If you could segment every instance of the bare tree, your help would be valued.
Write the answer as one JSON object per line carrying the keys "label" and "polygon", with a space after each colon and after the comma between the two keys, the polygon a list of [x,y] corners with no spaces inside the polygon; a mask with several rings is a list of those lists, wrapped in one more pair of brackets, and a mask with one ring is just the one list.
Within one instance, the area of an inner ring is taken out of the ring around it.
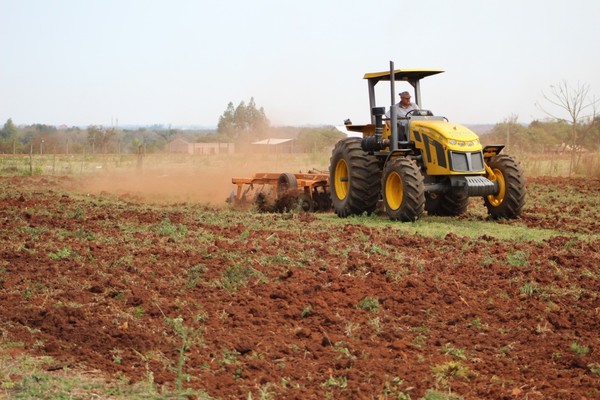
{"label": "bare tree", "polygon": [[[571,176],[576,166],[576,157],[578,145],[578,125],[583,123],[589,119],[594,120],[596,112],[596,106],[599,100],[594,97],[590,100],[589,95],[590,85],[578,83],[576,88],[570,87],[567,82],[563,80],[556,86],[550,85],[550,94],[542,93],[543,98],[554,107],[559,109],[556,111],[549,111],[537,103],[537,105],[542,111],[552,118],[559,121],[568,121],[571,126],[571,159],[569,167],[569,176]],[[559,114],[566,111],[569,116],[569,120],[560,117]],[[584,115],[584,111],[591,108],[593,110],[592,115]]]}

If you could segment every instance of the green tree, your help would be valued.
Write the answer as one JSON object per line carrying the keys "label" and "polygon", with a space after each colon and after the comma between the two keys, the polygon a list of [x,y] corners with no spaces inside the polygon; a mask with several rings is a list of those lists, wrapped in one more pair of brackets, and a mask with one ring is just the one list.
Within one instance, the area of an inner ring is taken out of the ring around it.
{"label": "green tree", "polygon": [[300,148],[305,152],[320,152],[325,150],[332,146],[342,138],[347,136],[333,127],[327,127],[325,128],[310,128],[304,129],[298,134],[297,143]]}
{"label": "green tree", "polygon": [[101,152],[107,153],[109,150],[109,146],[114,139],[116,138],[117,134],[116,128],[110,128],[106,129],[101,126],[90,125],[87,129],[87,138],[89,145],[90,143],[92,153]]}
{"label": "green tree", "polygon": [[234,110],[233,102],[229,102],[224,114],[220,116],[217,131],[219,135],[227,140],[248,142],[265,137],[269,129],[270,124],[262,107],[258,109],[253,98],[251,98],[247,106],[243,100]]}
{"label": "green tree", "polygon": [[527,142],[527,148],[529,148],[531,152],[542,153],[554,148],[564,141],[558,136],[552,134],[557,129],[548,129],[549,127],[547,123],[542,123],[538,121],[533,121],[526,130]]}
{"label": "green tree", "polygon": [[235,111],[233,103],[229,102],[225,111],[222,116],[220,116],[218,125],[217,130],[218,134],[228,139],[233,139],[235,136],[234,128],[235,130],[234,119],[234,115]]}
{"label": "green tree", "polygon": [[513,114],[502,122],[496,124],[488,134],[484,138],[486,143],[492,144],[504,144],[507,148],[518,149],[525,149],[528,147],[526,131],[526,127],[519,123],[518,122],[518,116]]}
{"label": "green tree", "polygon": [[18,131],[11,118],[9,118],[4,125],[2,130],[0,132],[0,136],[4,139],[11,139],[17,135]]}
{"label": "green tree", "polygon": [[[535,138],[538,148],[542,151],[555,148],[561,144],[568,142],[570,129],[569,124],[564,121],[541,121],[535,120],[529,125],[528,130],[530,136]],[[536,144],[534,143],[529,146],[533,147]]]}
{"label": "green tree", "polygon": [[160,129],[156,130],[157,135],[161,138],[164,143],[162,144],[166,144],[170,142],[176,137],[182,133],[180,131],[176,129],[172,129],[171,125],[170,125],[165,129]]}
{"label": "green tree", "polygon": [[8,151],[15,153],[16,151],[16,146],[19,132],[10,117],[6,122],[3,127],[0,131],[0,137],[2,141],[2,151]]}
{"label": "green tree", "polygon": [[98,143],[101,139],[102,133],[101,127],[93,125],[87,127],[87,138],[88,142],[91,147],[91,153],[96,153],[96,148],[97,150]]}

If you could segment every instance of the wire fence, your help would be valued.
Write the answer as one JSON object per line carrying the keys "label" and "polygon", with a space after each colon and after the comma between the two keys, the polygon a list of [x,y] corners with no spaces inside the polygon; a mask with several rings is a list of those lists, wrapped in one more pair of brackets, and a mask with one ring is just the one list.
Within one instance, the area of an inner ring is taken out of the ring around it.
{"label": "wire fence", "polygon": [[[194,174],[209,170],[225,170],[233,173],[252,174],[256,172],[305,172],[309,169],[328,170],[330,153],[269,154],[197,155],[166,153],[153,153],[151,154],[50,154],[0,155],[0,175],[8,176],[19,175],[56,175],[65,176],[92,175],[134,171],[143,172],[154,172],[179,170]],[[569,176],[571,154],[536,154],[518,153],[515,158],[520,162],[527,176]],[[592,177],[600,177],[600,153],[584,153],[577,156],[573,176]]]}
{"label": "wire fence", "polygon": [[0,175],[8,176],[17,175],[53,175],[68,176],[110,174],[133,171],[155,173],[179,171],[183,173],[196,174],[206,171],[226,171],[239,174],[251,174],[255,172],[276,172],[280,170],[287,172],[305,172],[311,168],[328,169],[329,154],[305,154],[301,153],[289,154],[238,154],[196,155],[169,153],[152,153],[150,154],[55,154],[0,155]]}

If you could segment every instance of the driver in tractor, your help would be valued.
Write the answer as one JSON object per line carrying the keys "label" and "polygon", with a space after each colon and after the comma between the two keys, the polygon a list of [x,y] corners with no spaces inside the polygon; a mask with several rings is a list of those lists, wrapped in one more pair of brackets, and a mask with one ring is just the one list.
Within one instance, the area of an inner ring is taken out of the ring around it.
{"label": "driver in tractor", "polygon": [[[407,120],[403,118],[405,118],[407,113],[413,110],[419,110],[419,108],[416,104],[411,102],[411,96],[408,91],[404,91],[399,94],[400,98],[400,102],[394,105],[397,111],[396,112],[397,118],[399,118],[398,123],[400,130],[400,134],[403,140],[409,140],[406,133],[407,129]],[[391,118],[391,109],[385,114],[389,122]]]}

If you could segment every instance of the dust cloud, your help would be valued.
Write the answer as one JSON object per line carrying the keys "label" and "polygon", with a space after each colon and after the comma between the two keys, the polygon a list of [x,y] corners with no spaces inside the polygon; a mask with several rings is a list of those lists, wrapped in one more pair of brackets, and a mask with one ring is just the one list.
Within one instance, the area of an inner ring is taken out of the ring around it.
{"label": "dust cloud", "polygon": [[214,205],[223,205],[232,187],[230,178],[216,174],[193,175],[182,172],[160,174],[146,173],[142,174],[134,173],[121,173],[90,177],[81,182],[80,190],[92,194],[101,194],[106,193],[115,194],[125,198],[135,199],[155,203],[199,202]]}
{"label": "dust cloud", "polygon": [[329,154],[318,157],[307,155],[267,155],[263,154],[237,155],[231,156],[183,156],[179,159],[164,160],[159,157],[147,157],[141,169],[131,168],[108,169],[79,179],[76,186],[79,192],[96,195],[111,194],[126,199],[159,204],[189,202],[206,204],[218,207],[227,207],[226,199],[238,188],[232,182],[233,177],[250,177],[255,173],[269,172],[280,173],[286,172],[299,173],[314,169],[327,170]]}

